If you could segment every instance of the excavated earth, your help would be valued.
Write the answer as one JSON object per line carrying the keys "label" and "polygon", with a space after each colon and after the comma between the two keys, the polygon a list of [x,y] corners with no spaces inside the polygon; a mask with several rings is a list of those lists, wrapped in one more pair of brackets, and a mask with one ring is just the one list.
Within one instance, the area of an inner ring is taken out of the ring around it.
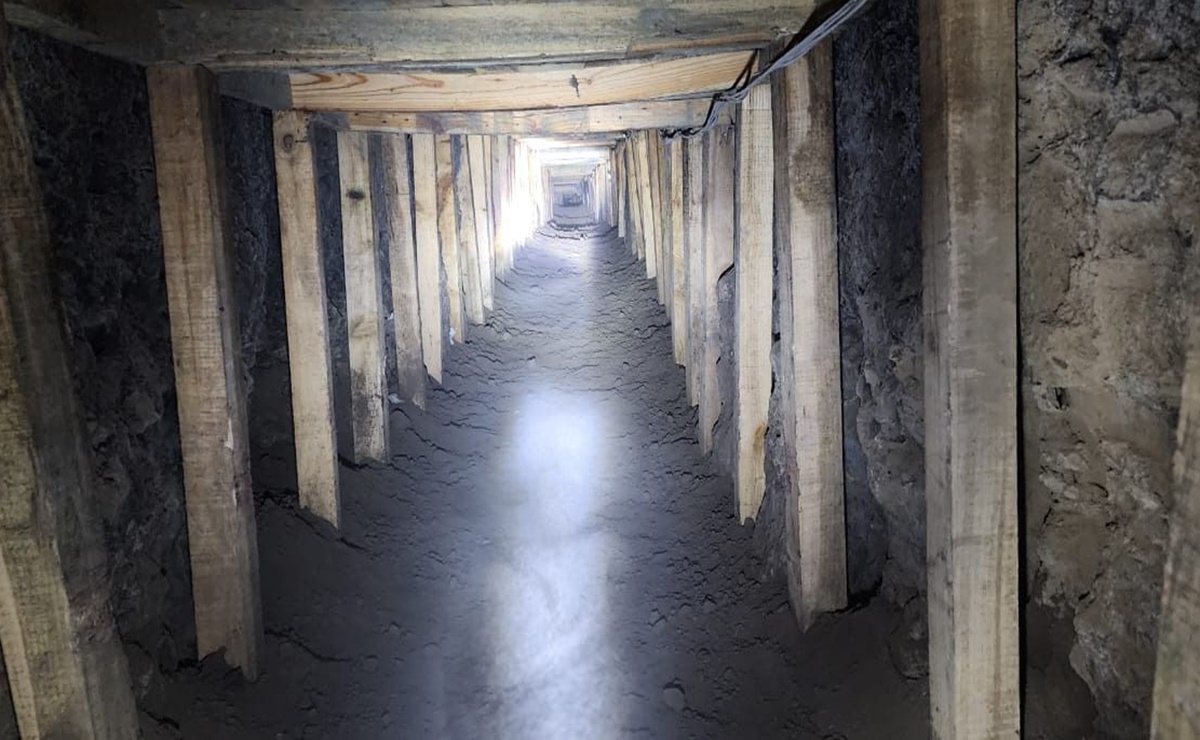
{"label": "excavated earth", "polygon": [[[142,699],[146,736],[153,738],[427,738],[561,740],[622,738],[831,738],[897,740],[928,737],[926,684],[903,679],[888,660],[887,639],[898,618],[878,601],[859,611],[825,618],[804,635],[796,629],[782,582],[761,582],[750,529],[734,521],[731,482],[699,451],[681,369],[672,362],[669,325],[643,269],[613,233],[567,228],[540,234],[496,292],[496,306],[485,327],[469,327],[467,342],[448,348],[444,384],[430,391],[426,410],[394,403],[391,413],[392,456],[389,466],[342,467],[343,524],[340,532],[297,508],[285,465],[256,460],[263,610],[267,637],[263,674],[251,684],[214,657],[180,672]],[[264,453],[286,461],[289,449]]]}

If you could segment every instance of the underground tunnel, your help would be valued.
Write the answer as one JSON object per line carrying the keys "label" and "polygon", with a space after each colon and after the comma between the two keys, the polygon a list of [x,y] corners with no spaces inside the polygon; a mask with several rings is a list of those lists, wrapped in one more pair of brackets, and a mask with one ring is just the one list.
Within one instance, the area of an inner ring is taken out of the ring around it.
{"label": "underground tunnel", "polygon": [[1184,2],[1025,0],[604,0],[401,0],[6,0],[0,4],[0,643],[0,739],[416,738],[542,740],[641,738],[1184,740],[1200,737],[1200,343],[1196,236],[1200,223],[1200,6]]}

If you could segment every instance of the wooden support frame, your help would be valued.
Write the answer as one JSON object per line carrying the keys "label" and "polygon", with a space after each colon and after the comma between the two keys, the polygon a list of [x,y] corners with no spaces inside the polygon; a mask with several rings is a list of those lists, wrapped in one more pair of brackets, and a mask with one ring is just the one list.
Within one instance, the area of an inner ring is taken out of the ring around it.
{"label": "wooden support frame", "polygon": [[466,341],[466,328],[464,313],[460,251],[456,203],[455,173],[452,138],[448,136],[436,136],[435,142],[437,197],[437,218],[442,268],[444,274],[451,334],[451,343]]}
{"label": "wooden support frame", "polygon": [[771,385],[772,272],[774,177],[771,88],[760,84],[752,90],[739,109],[737,173],[736,333],[736,425],[737,445],[735,487],[739,521],[756,518],[765,492],[765,446]]}
{"label": "wooden support frame", "polygon": [[434,136],[426,134],[413,134],[412,142],[414,231],[418,281],[417,285],[422,357],[428,375],[436,382],[442,382],[443,338],[444,332],[441,297],[440,236],[436,157],[436,145]]}
{"label": "wooden support frame", "polygon": [[720,277],[733,265],[736,221],[735,195],[736,187],[736,137],[732,126],[712,128],[705,136],[704,170],[706,202],[704,212],[704,302],[705,324],[703,382],[699,410],[699,436],[702,450],[707,453],[713,449],[713,433],[722,405],[717,366],[721,353],[718,283]]}
{"label": "wooden support frame", "polygon": [[496,279],[500,279],[507,274],[509,267],[509,255],[512,249],[511,239],[512,225],[514,217],[512,199],[513,150],[511,137],[505,135],[495,136],[492,148],[493,161],[492,165],[495,212],[494,271]]}
{"label": "wooden support frame", "polygon": [[316,181],[310,115],[294,111],[283,111],[274,113],[274,146],[289,353],[289,364],[298,491],[301,506],[337,527],[340,522],[340,491],[333,390],[332,355],[329,342],[326,285],[318,222]]}
{"label": "wooden support frame", "polygon": [[[21,736],[27,740],[61,737],[107,740],[138,736],[138,719],[125,656],[109,604],[106,553],[99,520],[92,508],[91,471],[71,369],[67,334],[54,276],[50,231],[42,205],[20,97],[0,30],[0,172],[0,324],[0,464],[4,484],[0,488],[0,635],[14,711]],[[0,7],[0,29],[6,21]]]}
{"label": "wooden support frame", "polygon": [[[670,293],[674,357],[677,364],[686,366],[688,357],[689,325],[689,315],[687,307],[687,270],[685,248],[686,237],[684,229],[684,138],[667,139],[667,151],[670,161],[669,170],[670,178],[669,182],[670,258],[671,289]],[[692,393],[690,374],[685,374],[687,393],[690,399]]]}
{"label": "wooden support frame", "polygon": [[922,226],[924,247],[924,287],[927,550],[932,734],[935,739],[1018,737],[1020,730],[1020,669],[1017,474],[1017,262],[1015,4],[973,0],[921,0],[919,21],[921,53]]}
{"label": "wooden support frame", "polygon": [[642,193],[641,144],[637,137],[628,139],[625,154],[627,169],[627,192],[629,204],[629,236],[631,253],[637,256],[640,261],[645,259],[644,223],[641,205]]}
{"label": "wooden support frame", "polygon": [[684,145],[684,225],[687,284],[686,296],[688,329],[687,365],[687,384],[690,404],[697,407],[703,391],[703,371],[705,335],[704,287],[705,273],[705,233],[703,221],[703,212],[705,207],[704,178],[704,139],[697,136],[686,139]]}
{"label": "wooden support frame", "polygon": [[[637,155],[638,201],[642,226],[641,233],[646,272],[646,277],[657,281],[658,267],[658,232],[654,202],[655,179],[652,173],[652,155],[651,132],[642,132],[638,137]],[[661,303],[661,293],[659,299]]]}
{"label": "wooden support frame", "polygon": [[772,75],[775,146],[775,208],[780,345],[779,366],[784,446],[790,482],[785,509],[787,570],[792,607],[802,629],[807,629],[820,613],[843,609],[847,602],[839,304],[832,42],[824,42],[794,64]]}
{"label": "wooden support frame", "polygon": [[468,147],[468,136],[454,136],[453,140],[454,156],[454,197],[458,221],[457,225],[459,244],[460,266],[467,319],[473,324],[480,325],[485,321],[478,231]]}
{"label": "wooden support frame", "polygon": [[475,247],[478,257],[478,276],[482,306],[480,324],[486,319],[485,312],[494,309],[494,304],[491,249],[491,221],[488,191],[489,178],[486,164],[489,160],[485,151],[485,137],[478,135],[470,135],[465,138],[465,153],[471,191],[471,198],[476,233]]}
{"label": "wooden support frame", "polygon": [[231,268],[229,226],[217,89],[214,78],[203,68],[171,65],[148,68],[147,76],[177,392],[198,649],[200,657],[222,650],[226,661],[250,677],[257,677],[263,640],[258,571],[258,554],[250,471],[246,406]]}
{"label": "wooden support frame", "polygon": [[425,408],[426,393],[419,305],[418,272],[415,246],[412,171],[407,137],[400,135],[382,135],[379,141],[380,158],[383,170],[384,196],[386,200],[388,247],[396,364],[399,395],[420,408]]}

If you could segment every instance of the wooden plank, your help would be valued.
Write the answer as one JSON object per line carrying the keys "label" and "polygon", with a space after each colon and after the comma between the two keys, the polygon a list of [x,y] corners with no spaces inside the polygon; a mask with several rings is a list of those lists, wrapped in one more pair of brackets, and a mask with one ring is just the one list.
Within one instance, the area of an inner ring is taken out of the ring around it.
{"label": "wooden plank", "polygon": [[221,131],[218,120],[219,105],[215,80],[202,68],[170,65],[148,68],[147,75],[177,393],[198,650],[201,657],[224,649],[224,660],[252,678],[258,674],[263,637],[258,585],[258,559],[243,378],[233,285]]}
{"label": "wooden plank", "polygon": [[471,191],[476,237],[475,241],[478,263],[477,278],[480,284],[481,313],[494,309],[493,285],[491,256],[491,231],[487,187],[488,182],[484,141],[484,137],[476,135],[466,137],[465,145],[467,157],[466,161]]}
{"label": "wooden plank", "polygon": [[847,587],[842,437],[842,411],[835,175],[832,42],[824,42],[804,58],[773,76],[776,162],[776,236],[779,291],[780,369],[785,447],[792,488],[787,493],[787,570],[793,609],[802,628],[807,629],[819,613],[843,609],[847,603]]}
{"label": "wooden plank", "polygon": [[614,159],[614,202],[616,214],[618,237],[625,240],[628,236],[627,227],[627,185],[625,181],[627,168],[625,162],[626,142],[621,142],[616,149]]}
{"label": "wooden plank", "polygon": [[665,148],[659,132],[654,131],[650,133],[651,152],[650,161],[650,170],[653,181],[651,195],[654,206],[654,226],[656,230],[656,269],[658,297],[659,303],[663,304],[669,319],[673,306],[668,300],[670,292],[669,282],[672,275],[670,268],[670,230],[669,197],[667,186],[669,182],[668,161],[665,155]]}
{"label": "wooden plank", "polygon": [[300,505],[338,527],[340,522],[340,493],[333,393],[332,362],[328,331],[326,284],[320,241],[314,159],[310,117],[300,112],[286,111],[274,113],[274,144],[288,340],[294,437]]}
{"label": "wooden plank", "polygon": [[[688,356],[688,341],[689,317],[686,298],[687,284],[687,268],[685,258],[684,207],[684,164],[683,159],[684,139],[669,139],[668,144],[669,167],[670,179],[668,187],[670,195],[670,256],[672,319],[674,357],[677,364],[686,365]],[[685,374],[687,393],[690,399],[692,392],[690,375]]]}
{"label": "wooden plank", "polygon": [[735,483],[739,520],[755,519],[765,491],[765,439],[771,390],[771,345],[773,215],[774,187],[771,105],[771,91],[768,85],[757,85],[739,108],[737,182],[736,327],[736,411],[737,449]]}
{"label": "wooden plank", "polygon": [[462,286],[456,204],[456,195],[453,150],[451,136],[435,136],[436,179],[437,189],[437,219],[442,267],[444,273],[449,315],[451,343],[465,341],[466,334],[462,293]]}
{"label": "wooden plank", "polygon": [[716,364],[721,355],[720,322],[718,299],[718,279],[733,265],[733,247],[735,240],[736,209],[734,200],[736,187],[735,168],[736,153],[733,126],[711,129],[705,136],[705,183],[706,207],[704,211],[705,253],[704,303],[705,321],[703,392],[700,399],[699,418],[701,448],[706,453],[712,450],[714,428],[720,413],[722,403]]}
{"label": "wooden plank", "polygon": [[612,133],[651,128],[681,129],[699,126],[704,123],[709,107],[709,99],[645,101],[569,108],[504,111],[434,112],[353,112],[345,114],[345,123],[350,129],[400,133],[488,134],[497,135],[552,136]]}
{"label": "wooden plank", "polygon": [[467,318],[472,324],[481,325],[485,320],[484,310],[477,222],[467,140],[466,136],[454,136],[453,140],[454,152],[454,183],[460,252],[460,265]]}
{"label": "wooden plank", "polygon": [[351,399],[354,460],[359,464],[369,461],[385,462],[389,461],[387,411],[382,276],[379,263],[372,203],[368,134],[340,131],[337,136],[339,160],[344,267],[345,273],[349,353],[351,373]]}
{"label": "wooden plank", "polygon": [[380,138],[380,154],[383,170],[384,195],[387,202],[387,229],[395,350],[399,396],[424,409],[426,395],[420,317],[417,261],[414,236],[413,192],[408,142],[404,136],[385,135]]}
{"label": "wooden plank", "polygon": [[657,244],[658,232],[655,220],[655,211],[653,201],[654,184],[655,180],[651,171],[652,135],[648,132],[640,132],[637,143],[638,199],[642,225],[641,238],[647,278],[657,280],[658,261],[657,256]]}
{"label": "wooden plank", "polygon": [[1154,688],[1151,738],[1155,740],[1189,740],[1200,736],[1200,315],[1194,313],[1191,319],[1190,343],[1183,381],[1175,460],[1175,501],[1164,573],[1162,610],[1159,628],[1158,655]]}
{"label": "wooden plank", "polygon": [[644,223],[641,205],[642,189],[642,178],[640,166],[641,158],[640,154],[641,146],[640,138],[635,136],[627,140],[627,145],[625,154],[628,171],[627,184],[627,191],[629,199],[629,211],[630,227],[629,236],[631,253],[636,255],[640,260],[645,260]]}
{"label": "wooden plank", "polygon": [[1012,738],[1020,734],[1020,673],[1017,476],[1016,98],[1014,4],[972,0],[923,0],[920,7],[922,118],[922,203],[924,282],[927,537],[931,715],[934,738]]}
{"label": "wooden plank", "polygon": [[491,111],[575,107],[667,98],[696,97],[730,88],[747,66],[752,56],[741,51],[708,56],[588,65],[581,64],[552,69],[535,67],[513,71],[381,73],[291,73],[292,95],[295,108],[314,111],[395,111],[418,112]]}
{"label": "wooden plank", "polygon": [[493,136],[481,136],[483,152],[482,156],[484,201],[487,214],[487,279],[485,287],[485,309],[494,310],[495,276],[496,272],[495,261],[495,249],[497,224],[496,217],[496,196],[493,152],[494,144]]}
{"label": "wooden plank", "polygon": [[452,5],[433,7],[339,6],[335,3],[308,3],[297,9],[280,7],[260,9],[169,8],[161,10],[161,55],[167,59],[204,64],[212,68],[266,66],[297,69],[441,63],[464,64],[530,61],[620,59],[630,56],[649,56],[666,52],[693,52],[724,48],[754,49],[777,37],[799,30],[808,20],[815,4],[812,0],[777,0],[754,8],[741,0],[663,0],[650,10],[636,0],[569,0],[552,2]]}
{"label": "wooden plank", "polygon": [[440,385],[442,379],[442,353],[443,321],[441,295],[440,238],[435,141],[433,135],[413,134],[412,142],[414,230],[418,281],[417,286],[422,356],[427,374]]}
{"label": "wooden plank", "polygon": [[[110,610],[105,546],[100,520],[93,509],[92,472],[71,368],[66,325],[57,293],[49,227],[43,210],[20,97],[0,30],[0,173],[0,346],[0,561],[0,637],[13,707],[22,739],[37,740],[62,737],[111,740],[138,736],[138,721],[124,651]],[[0,9],[0,29],[5,22]]]}
{"label": "wooden plank", "polygon": [[508,256],[511,249],[511,236],[513,212],[512,197],[512,139],[506,135],[495,136],[493,147],[493,174],[497,205],[496,212],[495,270],[498,280],[508,273]]}
{"label": "wooden plank", "polygon": [[687,271],[687,282],[686,296],[688,327],[687,374],[690,404],[697,407],[702,393],[705,333],[704,318],[704,278],[705,274],[703,212],[705,205],[703,186],[703,162],[704,140],[699,136],[686,139],[684,146],[684,211],[685,259]]}

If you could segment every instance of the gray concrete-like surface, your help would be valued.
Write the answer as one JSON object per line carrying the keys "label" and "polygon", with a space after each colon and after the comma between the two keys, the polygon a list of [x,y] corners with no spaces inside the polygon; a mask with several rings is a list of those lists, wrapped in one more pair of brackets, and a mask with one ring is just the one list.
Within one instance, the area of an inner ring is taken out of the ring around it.
{"label": "gray concrete-like surface", "polygon": [[278,480],[271,480],[272,461],[257,460],[262,591],[267,637],[264,675],[251,685],[213,659],[177,674],[142,701],[148,737],[221,738],[429,738],[556,740],[624,738],[927,738],[926,685],[901,678],[886,647],[897,616],[878,605],[821,620],[806,636],[797,632],[782,582],[762,583],[749,529],[735,523],[731,483],[699,451],[681,370],[672,363],[669,325],[642,267],[614,235],[574,230],[538,237],[497,292],[495,314],[447,352],[445,385],[430,392],[427,411],[397,405],[391,412],[393,455],[390,467],[342,468],[344,524],[340,533],[298,509],[286,484],[289,450],[278,450]]}

